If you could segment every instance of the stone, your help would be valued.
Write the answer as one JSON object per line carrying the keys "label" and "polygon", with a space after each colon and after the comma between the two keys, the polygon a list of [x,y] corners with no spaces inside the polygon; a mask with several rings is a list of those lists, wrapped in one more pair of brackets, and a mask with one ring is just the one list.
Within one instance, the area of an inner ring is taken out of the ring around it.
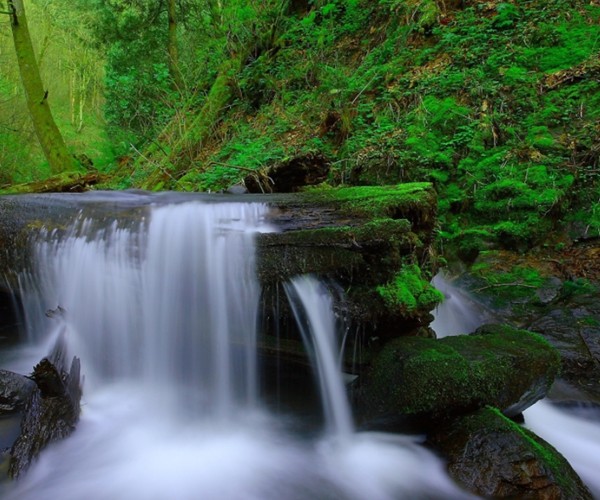
{"label": "stone", "polygon": [[532,432],[511,421],[496,409],[488,407],[471,414],[457,418],[447,425],[439,428],[428,436],[428,440],[447,460],[448,471],[453,478],[471,492],[486,498],[546,499],[551,500],[592,499],[591,493],[564,457],[550,445]]}
{"label": "stone", "polygon": [[6,370],[0,370],[0,415],[7,415],[22,410],[35,387],[35,383],[26,377]]}
{"label": "stone", "polygon": [[424,427],[491,405],[499,408],[508,416],[515,416],[546,395],[559,371],[560,361],[558,353],[547,341],[537,334],[500,325],[487,325],[470,335],[438,339],[403,337],[389,341],[373,361],[370,371],[361,387],[358,400],[366,420],[406,423],[415,422]]}

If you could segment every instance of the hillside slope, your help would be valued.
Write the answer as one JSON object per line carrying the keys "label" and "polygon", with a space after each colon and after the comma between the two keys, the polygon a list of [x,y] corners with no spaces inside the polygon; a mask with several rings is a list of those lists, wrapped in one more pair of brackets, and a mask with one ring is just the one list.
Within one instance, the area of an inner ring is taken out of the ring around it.
{"label": "hillside slope", "polygon": [[492,242],[514,249],[526,249],[547,239],[550,233],[570,230],[572,237],[600,237],[600,95],[599,91],[600,5],[590,0],[473,1],[396,0],[304,2],[297,1],[275,35],[250,53],[230,82],[232,98],[187,168],[148,183],[148,166],[136,165],[132,179],[135,186],[217,191],[241,181],[249,169],[258,170],[314,152],[331,163],[330,184],[381,184],[408,181],[434,181],[441,200],[442,237],[457,243],[466,258]]}

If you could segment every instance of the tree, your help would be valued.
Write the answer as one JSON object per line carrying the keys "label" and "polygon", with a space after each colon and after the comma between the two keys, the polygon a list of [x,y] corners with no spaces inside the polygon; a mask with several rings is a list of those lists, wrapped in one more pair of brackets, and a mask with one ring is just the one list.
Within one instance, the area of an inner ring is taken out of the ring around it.
{"label": "tree", "polygon": [[168,0],[168,56],[169,72],[176,88],[181,91],[183,88],[183,79],[179,67],[179,62],[177,40],[177,29],[176,6],[176,0]]}
{"label": "tree", "polygon": [[20,73],[28,108],[37,138],[53,174],[76,169],[78,165],[74,157],[70,155],[62,136],[53,118],[48,102],[48,92],[44,87],[39,71],[28,27],[24,6],[22,0],[7,0],[8,10],[11,20],[12,35]]}

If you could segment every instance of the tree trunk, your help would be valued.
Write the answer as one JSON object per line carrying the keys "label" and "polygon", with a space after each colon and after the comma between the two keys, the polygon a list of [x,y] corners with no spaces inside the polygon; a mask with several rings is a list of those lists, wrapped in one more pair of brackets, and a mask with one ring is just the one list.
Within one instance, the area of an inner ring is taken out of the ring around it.
{"label": "tree trunk", "polygon": [[[231,81],[240,70],[240,61],[237,57],[223,63],[202,107],[191,120],[183,121],[183,131],[166,135],[159,143],[153,143],[136,161],[135,168],[143,170],[149,168],[153,171],[140,186],[145,190],[164,189],[169,183],[178,179],[191,167],[205,142],[209,139],[225,108],[233,96]],[[167,128],[169,132],[175,132],[174,120]]]}
{"label": "tree trunk", "polygon": [[168,56],[169,72],[174,84],[176,90],[183,91],[183,79],[179,67],[177,36],[176,5],[176,0],[168,0]]}
{"label": "tree trunk", "polygon": [[8,8],[11,13],[11,25],[15,50],[19,66],[20,73],[29,111],[38,140],[53,174],[76,169],[78,165],[74,157],[70,155],[63,139],[54,120],[47,100],[48,92],[44,90],[28,28],[24,7],[22,0],[8,0]]}

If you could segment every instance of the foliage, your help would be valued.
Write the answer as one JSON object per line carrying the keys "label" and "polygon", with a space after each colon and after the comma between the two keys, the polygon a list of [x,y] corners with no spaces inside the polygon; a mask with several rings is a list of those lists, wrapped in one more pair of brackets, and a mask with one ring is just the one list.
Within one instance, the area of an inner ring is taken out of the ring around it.
{"label": "foliage", "polygon": [[[166,14],[160,1],[87,0],[44,2],[33,0],[40,9],[36,20],[40,50],[46,33],[63,56],[69,43],[82,61],[85,50],[93,52],[92,62],[105,69],[101,89],[104,97],[92,99],[105,115],[86,113],[84,135],[66,134],[78,150],[90,150],[106,172],[120,172],[115,186],[143,186],[162,165],[153,158],[131,177],[126,158],[143,158],[144,144],[164,143],[173,169],[186,162],[178,177],[154,185],[190,190],[219,190],[240,182],[247,175],[306,152],[320,152],[332,162],[330,184],[393,184],[412,181],[433,183],[438,193],[441,243],[469,260],[488,248],[501,247],[523,250],[542,244],[550,232],[560,232],[565,225],[585,225],[590,235],[600,234],[599,134],[600,106],[598,48],[600,7],[585,0],[549,0],[545,2],[444,2],[436,0],[321,0],[293,6],[281,0],[216,2],[178,1],[178,38],[185,88],[175,88],[168,72]],[[211,122],[206,137],[191,152],[176,139],[200,111],[223,63],[234,56],[242,61],[231,81],[232,100]],[[21,139],[8,141],[5,150],[13,163],[32,161],[32,153],[18,153],[27,142]],[[58,44],[66,26],[82,26]],[[65,110],[69,98],[56,87],[50,95],[59,95]],[[0,117],[12,120],[0,107]],[[65,113],[57,119],[70,122]]]}

